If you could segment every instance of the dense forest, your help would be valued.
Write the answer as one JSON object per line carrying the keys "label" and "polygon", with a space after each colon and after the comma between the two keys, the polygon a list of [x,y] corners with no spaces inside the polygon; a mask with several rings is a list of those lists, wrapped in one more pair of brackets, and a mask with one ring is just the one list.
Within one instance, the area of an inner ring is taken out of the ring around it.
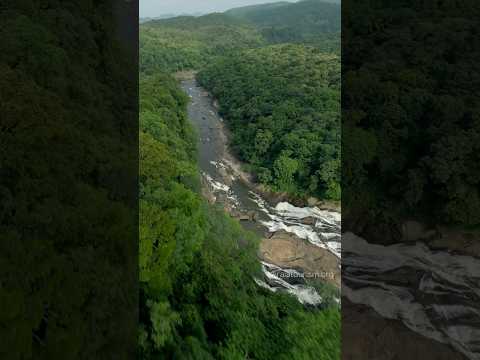
{"label": "dense forest", "polygon": [[[261,182],[278,191],[284,191],[300,197],[313,196],[335,200],[340,200],[340,122],[340,64],[339,51],[340,5],[313,0],[305,0],[295,4],[285,2],[234,9],[223,14],[212,14],[200,17],[183,17],[152,21],[142,24],[140,51],[141,72],[152,73],[162,71],[201,70],[197,80],[217,98],[233,135],[233,147]],[[264,32],[271,29],[300,36],[278,36],[274,39]],[[334,40],[335,46],[329,46],[326,36]]]}
{"label": "dense forest", "polygon": [[171,19],[150,21],[141,25],[140,38],[140,71],[144,73],[154,73],[160,71],[166,71],[173,72],[200,68],[216,58],[242,48],[249,48],[263,45],[265,42],[260,33],[253,27],[240,21],[222,14],[211,14],[198,18],[185,16]]}
{"label": "dense forest", "polygon": [[227,15],[254,25],[258,28],[263,37],[270,43],[283,43],[287,42],[296,43],[310,44],[322,49],[322,51],[340,53],[340,48],[341,14],[338,3],[330,3],[320,0],[304,0],[297,3],[283,2],[278,2],[269,4],[249,6],[230,10],[226,12]]}
{"label": "dense forest", "polygon": [[137,270],[136,251],[138,234],[136,225],[137,209],[137,164],[138,138],[131,135],[137,133],[137,77],[129,76],[136,63],[119,46],[110,3],[67,1],[2,1],[0,8],[0,114],[0,265],[0,359],[60,359],[109,358],[124,359],[134,355],[136,344],[131,341],[135,333],[137,301]]}
{"label": "dense forest", "polygon": [[[251,116],[251,132],[235,134],[235,138],[259,143],[253,152],[237,147],[253,170],[263,174],[262,180],[279,189],[300,193],[310,191],[315,194],[339,196],[337,183],[338,137],[339,63],[336,55],[323,53],[318,49],[297,44],[271,46],[256,27],[220,14],[215,14],[198,18],[186,17],[144,23],[141,28],[140,119],[140,308],[139,356],[145,359],[177,358],[182,359],[338,359],[340,355],[340,312],[337,304],[327,303],[322,308],[305,308],[292,295],[270,292],[258,286],[252,279],[262,275],[257,253],[259,239],[214,205],[210,205],[201,197],[200,178],[196,157],[196,135],[187,117],[186,108],[188,99],[172,76],[175,71],[207,69],[201,76],[204,82],[216,88],[224,112],[232,114],[231,127],[235,133],[235,121],[240,122]],[[221,86],[237,84],[243,71],[244,78],[232,91],[235,102],[229,103],[226,94],[221,98]],[[268,77],[288,69],[289,73],[275,80],[271,91],[266,90]],[[328,157],[331,168],[323,174],[316,172]],[[251,94],[249,88],[258,89],[257,102],[247,102]],[[321,135],[321,141],[312,142],[311,130]],[[265,127],[274,115],[279,127]],[[249,113],[239,109],[241,101],[254,112]],[[296,100],[281,106],[285,99],[294,95]],[[303,147],[302,153],[291,153],[300,143]],[[268,159],[264,156],[266,148],[273,153]],[[293,85],[284,87],[287,75]],[[218,73],[218,82],[213,82],[213,73]],[[297,123],[289,130],[296,113]],[[264,115],[253,118],[260,109]],[[296,168],[290,173],[292,163]]]}
{"label": "dense forest", "polygon": [[[343,179],[349,192],[345,196],[352,214],[345,214],[346,218],[361,219],[357,224],[347,224],[360,234],[367,232],[373,240],[377,231],[369,231],[380,223],[393,225],[407,218],[419,218],[429,222],[473,226],[480,226],[480,198],[479,139],[480,127],[478,101],[479,75],[469,71],[480,51],[474,18],[480,13],[478,2],[467,1],[458,6],[451,2],[434,2],[420,3],[408,0],[406,7],[395,4],[388,10],[373,7],[366,18],[359,22],[346,23],[345,44],[345,58],[342,77],[344,86],[350,90],[343,100],[344,111],[342,135],[344,139],[345,158]],[[352,6],[346,19],[353,19],[358,8]],[[388,231],[392,240],[398,240],[400,231]],[[372,26],[374,21],[383,23],[382,32]],[[441,14],[438,21],[431,20],[437,12]],[[451,13],[451,18],[444,17],[445,12]]]}
{"label": "dense forest", "polygon": [[336,55],[322,53],[316,49],[299,45],[277,45],[242,52],[240,56],[227,58],[217,62],[201,71],[197,77],[201,85],[210,90],[221,105],[220,111],[227,121],[233,136],[231,143],[233,149],[248,163],[260,182],[267,184],[277,191],[301,195],[309,194],[324,198],[340,200],[340,62]]}

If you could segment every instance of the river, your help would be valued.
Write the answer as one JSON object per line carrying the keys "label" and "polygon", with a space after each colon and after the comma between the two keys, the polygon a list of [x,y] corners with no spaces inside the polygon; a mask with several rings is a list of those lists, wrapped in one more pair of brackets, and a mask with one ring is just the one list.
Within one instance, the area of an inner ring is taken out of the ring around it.
{"label": "river", "polygon": [[[330,254],[329,260],[335,258],[334,265],[339,280],[340,260],[340,212],[321,210],[315,207],[297,207],[287,202],[273,203],[260,195],[246,179],[249,175],[242,173],[239,162],[228,152],[228,139],[224,121],[218,113],[209,94],[192,79],[183,81],[181,86],[191,99],[188,108],[188,114],[199,135],[198,160],[204,183],[209,189],[211,201],[223,204],[229,214],[236,214],[245,228],[256,233],[263,238],[279,232],[286,234],[282,240],[291,242],[300,239],[312,247],[321,249]],[[286,267],[284,261],[277,263],[269,262],[267,257],[260,257],[264,274],[264,279],[254,279],[258,284],[272,291],[286,291],[296,296],[301,303],[315,306],[322,303],[322,298],[313,287],[307,285],[307,281],[303,281],[305,277],[305,269],[297,262],[292,263],[293,267]],[[275,246],[269,246],[270,251],[279,252]],[[277,254],[271,254],[274,259],[278,258]],[[273,241],[273,245],[281,243]],[[308,223],[303,219],[309,219]]]}
{"label": "river", "polygon": [[[309,246],[305,252],[323,251],[322,260],[327,252],[336,259],[329,267],[340,271],[340,256],[342,256],[342,295],[354,304],[366,305],[384,318],[396,320],[417,334],[451,346],[469,359],[480,359],[480,261],[477,257],[460,255],[444,250],[432,250],[421,242],[414,242],[387,246],[371,244],[351,233],[344,234],[341,247],[341,213],[310,207],[298,208],[286,202],[272,203],[253,190],[245,180],[238,163],[229,153],[225,124],[217,112],[210,95],[193,80],[182,81],[182,87],[191,99],[188,108],[188,114],[199,135],[199,163],[204,181],[211,191],[212,201],[224,203],[228,212],[242,214],[255,213],[255,221],[241,221],[243,226],[258,233],[267,242],[272,235],[281,232],[287,235],[277,241],[270,241],[270,245],[278,243],[288,248],[291,237],[302,240],[294,246]],[[302,266],[287,266],[266,261],[265,257],[260,254],[264,275],[263,279],[254,279],[258,285],[273,291],[286,291],[296,296],[301,303],[317,306],[324,301],[315,289],[298,280],[303,274]]]}

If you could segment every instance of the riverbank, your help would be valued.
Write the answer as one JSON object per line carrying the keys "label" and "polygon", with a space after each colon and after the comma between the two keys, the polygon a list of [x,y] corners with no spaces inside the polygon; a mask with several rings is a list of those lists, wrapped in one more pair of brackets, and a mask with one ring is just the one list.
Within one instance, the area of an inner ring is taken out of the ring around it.
{"label": "riverbank", "polygon": [[[199,138],[198,161],[202,175],[202,193],[209,203],[219,205],[233,218],[238,220],[244,228],[257,233],[262,239],[259,248],[258,257],[264,269],[265,278],[258,281],[273,292],[281,288],[296,295],[299,301],[309,304],[321,303],[320,297],[309,284],[315,282],[328,284],[340,289],[340,218],[339,207],[312,199],[301,202],[284,193],[276,193],[255,182],[254,176],[246,171],[243,163],[237,159],[228,147],[230,135],[224,120],[218,115],[218,106],[209,94],[197,84],[191,74],[184,74],[179,78],[190,78],[182,81],[182,87],[191,99],[188,110],[190,119],[196,128]],[[284,274],[297,274],[293,278]]]}
{"label": "riverbank", "polygon": [[[312,196],[300,197],[284,192],[276,192],[265,185],[255,181],[255,176],[251,173],[245,170],[246,164],[239,160],[230,150],[227,145],[224,150],[223,160],[229,167],[233,171],[233,175],[241,181],[253,191],[260,195],[264,198],[268,200],[271,204],[276,205],[281,202],[288,202],[298,207],[317,207],[322,210],[341,212],[341,201],[324,200],[318,199]],[[229,130],[224,121],[220,125],[222,135],[226,144],[229,144],[231,137]],[[213,98],[209,92],[206,92],[211,100],[211,103],[217,112],[219,111],[219,104],[217,100]],[[194,78],[194,74],[190,74],[191,78],[190,79]]]}

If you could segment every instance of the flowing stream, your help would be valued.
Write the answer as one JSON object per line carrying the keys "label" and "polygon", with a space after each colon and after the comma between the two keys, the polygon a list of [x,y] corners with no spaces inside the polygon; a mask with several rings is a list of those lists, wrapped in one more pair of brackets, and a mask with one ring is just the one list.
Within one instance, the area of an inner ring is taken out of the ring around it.
{"label": "flowing stream", "polygon": [[[433,251],[421,242],[386,246],[371,244],[351,233],[343,234],[342,294],[353,303],[367,305],[385,318],[398,320],[414,332],[452,346],[470,359],[480,359],[480,259],[473,257],[456,255],[445,251]],[[341,244],[341,218],[339,213],[311,208],[300,208],[284,202],[273,205],[240,180],[238,166],[228,153],[224,124],[207,92],[193,80],[182,81],[182,87],[191,99],[188,109],[189,117],[199,133],[199,163],[203,176],[216,198],[222,198],[229,203],[233,210],[242,213],[255,212],[257,221],[241,221],[245,227],[256,232],[261,236],[281,230],[295,235],[316,246],[326,249],[337,256],[340,268]],[[264,279],[255,279],[256,283],[272,291],[284,291],[294,294],[300,302],[312,305],[321,304],[322,298],[315,290],[301,282],[286,280],[302,278],[297,269],[287,269],[262,261]],[[315,219],[307,224],[305,218]]]}
{"label": "flowing stream", "polygon": [[[246,228],[257,233],[261,236],[281,230],[295,235],[316,246],[326,249],[334,254],[338,259],[338,267],[340,262],[340,213],[320,210],[315,207],[298,208],[287,202],[282,202],[274,205],[255,192],[242,180],[239,174],[239,166],[228,153],[226,132],[223,121],[216,109],[209,94],[193,80],[182,81],[182,87],[191,99],[188,108],[188,115],[197,130],[199,137],[199,164],[204,179],[217,200],[222,199],[230,205],[231,211],[241,214],[254,214],[255,221],[241,221],[242,225]],[[298,280],[303,278],[297,269],[286,269],[263,261],[262,266],[264,273],[264,279],[254,279],[260,285],[272,291],[284,291],[294,294],[301,303],[312,305],[319,305],[323,300],[315,289]],[[301,221],[306,218],[314,219],[308,225]]]}

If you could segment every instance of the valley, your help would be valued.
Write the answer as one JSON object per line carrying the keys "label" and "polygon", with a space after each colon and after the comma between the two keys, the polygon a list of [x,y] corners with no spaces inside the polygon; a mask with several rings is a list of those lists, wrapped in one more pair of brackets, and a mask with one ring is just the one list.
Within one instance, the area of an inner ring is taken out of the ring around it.
{"label": "valley", "polygon": [[[339,45],[339,33],[335,29],[323,28],[295,29],[293,18],[286,29],[281,20],[292,11],[288,2],[273,23],[262,23],[250,17],[264,8],[251,8],[240,17],[219,13],[196,17],[186,16],[142,23],[140,37],[140,309],[139,354],[141,359],[174,358],[226,359],[340,359],[340,207],[339,162],[340,155],[339,116],[339,57],[332,48]],[[333,7],[316,0],[305,0],[295,6],[297,17],[313,9],[316,21],[326,14],[317,7]],[[336,40],[327,44],[325,37]]]}
{"label": "valley", "polygon": [[[182,87],[190,99],[188,110],[189,117],[196,129],[199,136],[199,163],[202,174],[203,194],[210,203],[218,204],[232,217],[239,220],[246,229],[256,232],[262,239],[260,244],[258,256],[263,265],[264,277],[256,280],[262,285],[273,291],[284,289],[295,294],[301,302],[317,305],[323,301],[313,287],[307,287],[311,280],[322,280],[339,288],[340,284],[340,213],[314,208],[294,206],[277,194],[262,192],[262,188],[251,180],[252,176],[241,171],[242,165],[231,153],[228,147],[228,136],[224,121],[217,113],[215,102],[208,93],[198,85],[195,79],[182,81]],[[298,276],[284,275],[294,270]],[[335,299],[323,299],[328,302]]]}

